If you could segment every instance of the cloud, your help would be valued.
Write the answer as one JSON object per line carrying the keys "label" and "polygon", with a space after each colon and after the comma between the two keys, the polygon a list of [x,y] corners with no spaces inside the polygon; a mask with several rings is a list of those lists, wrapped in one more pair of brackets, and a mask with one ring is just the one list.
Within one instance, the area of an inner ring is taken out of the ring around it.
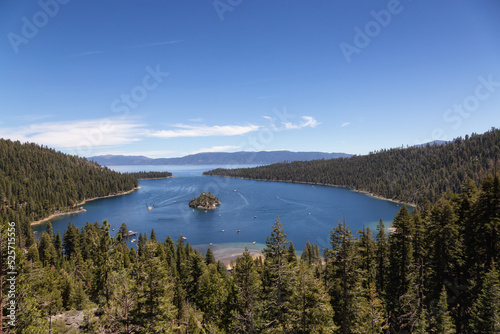
{"label": "cloud", "polygon": [[287,130],[298,129],[304,128],[305,127],[309,127],[313,128],[320,124],[321,123],[317,122],[315,118],[310,116],[302,116],[303,121],[295,124],[291,122],[287,122],[283,123],[283,124]]}
{"label": "cloud", "polygon": [[204,153],[213,152],[224,152],[233,150],[241,148],[239,147],[241,146],[231,145],[227,145],[225,146],[213,146],[209,148],[202,148],[198,150],[191,153],[190,154]]}
{"label": "cloud", "polygon": [[351,124],[350,122],[343,122],[341,125],[341,127],[343,127],[347,126]]}
{"label": "cloud", "polygon": [[84,147],[86,149],[112,145],[116,145],[125,144],[141,140],[142,125],[131,119],[107,118],[101,119],[73,121],[49,122],[32,124],[16,128],[0,128],[0,137],[8,138],[14,140],[18,140],[22,142],[32,142],[58,148],[72,148],[76,149]]}
{"label": "cloud", "polygon": [[250,124],[245,126],[235,125],[213,126],[199,125],[195,125],[177,124],[173,126],[177,129],[169,130],[164,130],[154,131],[148,134],[152,137],[163,138],[190,137],[197,137],[220,136],[232,136],[245,134],[251,132],[256,131],[261,127],[259,126]]}

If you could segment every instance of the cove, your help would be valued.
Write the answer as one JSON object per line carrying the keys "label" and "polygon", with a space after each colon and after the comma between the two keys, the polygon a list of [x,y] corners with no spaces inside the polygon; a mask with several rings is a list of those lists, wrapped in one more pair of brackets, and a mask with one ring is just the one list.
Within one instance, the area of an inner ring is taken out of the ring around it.
{"label": "cove", "polygon": [[[266,237],[271,233],[271,227],[279,217],[287,235],[287,239],[293,241],[295,248],[299,251],[304,248],[306,241],[317,244],[322,248],[329,248],[329,232],[337,225],[339,220],[345,218],[346,224],[355,233],[365,227],[369,227],[376,235],[376,224],[382,218],[387,228],[402,205],[390,201],[378,199],[365,194],[346,189],[326,186],[250,180],[208,176],[200,176],[202,172],[216,166],[167,166],[128,166],[120,166],[118,171],[158,170],[162,167],[174,173],[174,178],[139,181],[140,189],[126,195],[96,200],[84,204],[85,212],[55,218],[51,221],[55,232],[59,230],[62,235],[70,222],[80,228],[87,222],[100,222],[107,220],[111,227],[110,233],[115,236],[122,223],[126,223],[129,230],[149,234],[153,228],[158,240],[162,241],[169,235],[175,240],[181,235],[200,252],[204,253],[211,243],[214,250],[241,253],[246,245],[252,251],[257,251],[263,248]],[[190,208],[187,203],[202,192],[210,192],[218,197],[222,203],[218,209],[208,211]],[[45,230],[45,224],[32,226],[38,234]],[[154,208],[148,211],[148,206]]]}

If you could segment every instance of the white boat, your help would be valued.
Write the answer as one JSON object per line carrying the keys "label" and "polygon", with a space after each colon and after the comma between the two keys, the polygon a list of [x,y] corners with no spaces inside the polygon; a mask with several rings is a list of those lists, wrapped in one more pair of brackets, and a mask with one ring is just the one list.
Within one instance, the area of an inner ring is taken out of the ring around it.
{"label": "white boat", "polygon": [[132,239],[131,241],[133,244],[136,240],[137,239]]}
{"label": "white boat", "polygon": [[129,230],[128,233],[129,236],[135,235],[139,234],[138,233],[131,230]]}

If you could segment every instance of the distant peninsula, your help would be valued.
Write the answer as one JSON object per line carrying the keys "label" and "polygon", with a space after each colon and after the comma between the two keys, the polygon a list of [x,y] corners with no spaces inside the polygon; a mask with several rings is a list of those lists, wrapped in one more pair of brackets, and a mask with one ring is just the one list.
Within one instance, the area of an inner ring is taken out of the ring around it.
{"label": "distant peninsula", "polygon": [[221,203],[219,199],[217,198],[212,194],[210,192],[208,193],[203,192],[201,195],[196,198],[195,198],[189,202],[189,206],[193,208],[201,209],[210,210],[216,209]]}

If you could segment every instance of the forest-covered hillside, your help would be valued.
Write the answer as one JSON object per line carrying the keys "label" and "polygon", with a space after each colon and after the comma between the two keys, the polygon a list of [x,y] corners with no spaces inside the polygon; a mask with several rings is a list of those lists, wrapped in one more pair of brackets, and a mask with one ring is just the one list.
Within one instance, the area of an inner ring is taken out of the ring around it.
{"label": "forest-covered hillside", "polygon": [[17,222],[20,232],[20,245],[30,245],[34,242],[30,226],[30,222],[47,217],[55,212],[70,210],[83,200],[128,191],[138,186],[138,180],[132,175],[121,174],[81,158],[61,153],[49,148],[31,143],[22,144],[8,140],[0,139],[0,220]]}
{"label": "forest-covered hillside", "polygon": [[369,192],[390,199],[395,199],[410,203],[422,203],[423,198],[427,197],[431,202],[435,202],[444,191],[451,190],[456,192],[460,190],[460,185],[468,178],[472,178],[477,186],[485,175],[494,173],[495,165],[500,160],[500,129],[494,129],[481,135],[473,134],[464,138],[458,138],[446,144],[421,147],[416,147],[385,149],[362,156],[355,156],[348,158],[281,163],[253,168],[227,169],[217,169],[203,173],[207,175],[226,176],[275,181],[300,182],[334,185]]}
{"label": "forest-covered hillside", "polygon": [[[377,231],[352,231],[342,222],[331,222],[330,241],[321,254],[318,245],[307,243],[301,258],[297,258],[293,243],[286,238],[286,232],[279,219],[271,229],[261,258],[253,259],[247,251],[233,264],[231,274],[216,260],[210,248],[204,256],[181,238],[158,240],[153,229],[148,236],[140,234],[136,247],[129,247],[122,236],[129,234],[125,223],[115,235],[110,235],[108,222],[87,224],[80,229],[70,224],[63,237],[48,224],[39,241],[24,251],[18,247],[16,254],[16,302],[18,313],[15,327],[5,326],[5,333],[68,333],[72,330],[62,321],[55,318],[55,314],[85,314],[78,323],[78,332],[87,333],[335,333],[450,333],[494,334],[500,332],[500,177],[487,176],[478,190],[470,179],[463,183],[461,194],[445,193],[433,206],[428,202],[410,213],[404,205],[396,216],[393,225],[395,232],[388,235],[383,222],[378,222]],[[1,225],[0,244],[6,245],[9,225],[5,221]],[[9,287],[5,283],[3,305],[7,313]],[[3,247],[3,261],[7,261],[7,250]]]}

